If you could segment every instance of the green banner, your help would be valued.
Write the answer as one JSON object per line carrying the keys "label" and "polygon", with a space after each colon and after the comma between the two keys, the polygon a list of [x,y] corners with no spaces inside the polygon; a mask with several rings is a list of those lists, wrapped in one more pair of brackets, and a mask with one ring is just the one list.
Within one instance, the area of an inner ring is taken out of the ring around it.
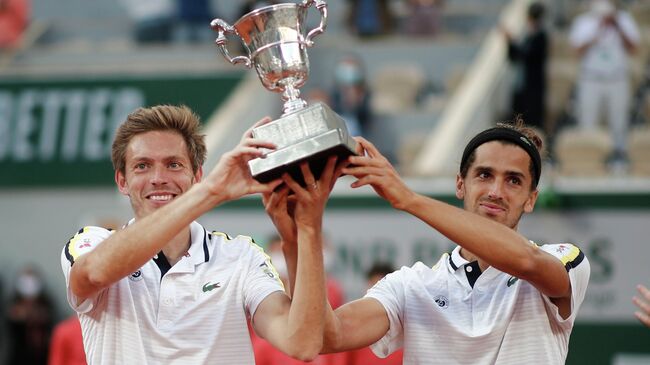
{"label": "green banner", "polygon": [[205,120],[226,98],[242,78],[242,74],[208,75],[179,76],[159,75],[148,77],[113,77],[86,79],[72,79],[38,80],[20,79],[0,81],[0,186],[24,187],[62,185],[71,186],[113,185],[113,173],[110,161],[110,149],[115,129],[125,119],[126,115],[138,107],[162,104],[186,104]]}

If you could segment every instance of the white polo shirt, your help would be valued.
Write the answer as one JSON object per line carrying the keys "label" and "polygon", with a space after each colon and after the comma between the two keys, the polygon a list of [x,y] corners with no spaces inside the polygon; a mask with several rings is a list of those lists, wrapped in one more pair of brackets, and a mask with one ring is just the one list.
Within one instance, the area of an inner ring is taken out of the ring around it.
{"label": "white polo shirt", "polygon": [[158,254],[135,272],[94,296],[79,303],[69,287],[70,271],[75,259],[96,247],[113,232],[97,227],[85,227],[76,234],[64,248],[61,257],[62,269],[66,279],[68,302],[79,315],[82,328],[84,346],[89,364],[255,364],[246,317],[252,317],[258,305],[271,293],[283,290],[282,284],[268,257],[249,237],[239,236],[233,239],[222,233],[208,232],[197,222],[191,223],[191,243],[188,253],[171,268],[163,256]]}
{"label": "white polo shirt", "polygon": [[430,268],[419,262],[388,275],[367,292],[366,297],[375,298],[383,305],[389,318],[390,326],[387,334],[371,347],[377,356],[384,357],[404,346],[404,364],[544,364],[564,364],[568,350],[569,338],[576,315],[584,297],[590,273],[590,266],[583,253],[576,247],[570,244],[555,244],[539,247],[564,262],[569,274],[572,291],[571,315],[565,320],[561,317],[556,306],[545,296],[529,283],[490,267],[481,273],[477,262],[470,263],[460,256],[460,247],[456,248],[451,255],[445,253],[434,267]]}

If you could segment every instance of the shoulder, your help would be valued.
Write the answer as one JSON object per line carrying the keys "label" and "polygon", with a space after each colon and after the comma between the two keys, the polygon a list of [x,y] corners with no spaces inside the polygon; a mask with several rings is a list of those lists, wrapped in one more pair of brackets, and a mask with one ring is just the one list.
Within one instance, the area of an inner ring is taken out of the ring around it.
{"label": "shoulder", "polygon": [[558,244],[547,244],[540,246],[540,249],[550,254],[560,260],[564,265],[568,271],[572,268],[576,267],[584,261],[586,261],[586,257],[583,251],[577,246],[573,244],[569,243],[560,243]]}
{"label": "shoulder", "polygon": [[224,232],[218,231],[208,231],[208,240],[211,244],[216,246],[221,253],[227,256],[236,256],[249,255],[264,254],[264,250],[254,241],[252,237],[243,235],[232,236]]}
{"label": "shoulder", "polygon": [[85,226],[72,236],[72,237],[66,244],[63,249],[63,252],[68,260],[72,263],[79,257],[84,254],[93,250],[98,245],[112,234],[113,230],[95,226]]}
{"label": "shoulder", "polygon": [[439,272],[445,269],[446,261],[450,258],[446,252],[435,265],[429,266],[420,261],[417,262],[410,266],[403,266],[399,269],[387,275],[386,278],[392,281],[403,281],[412,282],[419,279],[422,280],[427,279],[435,275]]}

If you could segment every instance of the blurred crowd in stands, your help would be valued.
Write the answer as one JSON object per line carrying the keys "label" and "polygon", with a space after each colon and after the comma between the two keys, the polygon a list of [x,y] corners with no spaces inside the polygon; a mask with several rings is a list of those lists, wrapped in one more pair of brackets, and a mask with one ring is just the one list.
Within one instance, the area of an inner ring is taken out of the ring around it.
{"label": "blurred crowd in stands", "polygon": [[[550,2],[533,2],[526,11],[527,23],[526,30],[518,35],[500,24],[494,24],[503,37],[514,75],[511,104],[505,119],[518,115],[545,134],[551,147],[549,159],[563,174],[591,176],[625,173],[650,177],[650,3],[642,1],[584,0],[583,11],[568,19],[567,27],[557,26],[547,15],[557,13]],[[56,311],[36,267],[25,267],[10,286],[4,282],[10,301],[2,307],[5,336],[1,336],[0,348],[5,348],[9,364],[84,364],[85,360],[81,343],[81,331],[76,315],[56,324]],[[307,93],[309,100],[326,102],[345,119],[352,135],[367,135],[376,114],[395,112],[415,107],[423,92],[432,91],[419,67],[381,70],[369,75],[363,57],[347,54],[340,58],[335,68],[332,87],[314,87]],[[364,41],[392,34],[429,37],[443,33],[446,2],[442,0],[347,0],[346,25],[350,33]],[[216,15],[209,0],[156,0],[140,1],[124,0],[120,2],[133,22],[133,40],[137,43],[185,42],[212,43],[214,35],[207,25]],[[17,48],[30,24],[30,0],[0,0],[0,49]],[[294,364],[253,335],[256,357],[259,364]],[[367,349],[352,354],[321,356],[314,364],[365,364],[372,355]],[[335,307],[353,298],[344,298],[339,284],[331,278],[328,287],[331,304]],[[286,275],[277,241],[273,240],[267,248],[279,271]],[[369,286],[393,268],[379,263],[368,274]],[[273,2],[247,1],[241,4],[240,15]],[[446,93],[452,93],[461,75],[449,75]],[[401,364],[401,353],[386,360],[386,364]],[[394,93],[383,96],[379,89],[384,84]],[[629,12],[629,6],[636,6],[637,11]],[[560,66],[569,64],[568,71]]]}
{"label": "blurred crowd in stands", "polygon": [[[46,287],[44,278],[36,267],[29,265],[21,269],[10,289],[10,299],[6,307],[1,307],[0,330],[0,364],[19,365],[82,365],[86,364],[81,327],[76,313],[59,321],[57,315],[59,308],[55,308],[51,295]],[[402,351],[398,351],[385,359],[378,359],[368,347],[354,351],[319,356],[310,364],[331,365],[363,365],[367,364],[386,365],[397,365],[402,363]],[[257,365],[289,365],[306,363],[293,359],[273,347],[266,341],[256,336],[249,324],[250,333]],[[273,235],[265,248],[287,288],[288,286],[288,274],[279,237]],[[329,301],[334,309],[352,299],[346,298],[341,284],[329,274],[326,287]],[[367,288],[371,287],[382,278],[395,270],[391,264],[383,262],[375,262],[367,272]],[[334,255],[330,246],[326,244],[324,255],[326,268],[332,268]],[[0,284],[0,296],[4,293]],[[69,312],[66,307],[64,312]]]}
{"label": "blurred crowd in stands", "polygon": [[30,4],[29,0],[0,0],[0,49],[16,47],[20,43],[22,36],[28,25],[30,12]]}

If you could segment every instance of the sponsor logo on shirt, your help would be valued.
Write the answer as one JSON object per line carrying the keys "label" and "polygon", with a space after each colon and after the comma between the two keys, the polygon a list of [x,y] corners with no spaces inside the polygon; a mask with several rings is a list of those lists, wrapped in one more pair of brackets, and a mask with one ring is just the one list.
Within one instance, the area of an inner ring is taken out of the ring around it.
{"label": "sponsor logo on shirt", "polygon": [[143,279],[142,273],[141,270],[138,270],[129,275],[129,279],[133,281],[139,281]]}
{"label": "sponsor logo on shirt", "polygon": [[517,277],[511,276],[509,280],[507,282],[507,287],[511,287],[517,280],[520,280]]}
{"label": "sponsor logo on shirt", "polygon": [[262,268],[263,268],[264,273],[271,278],[275,278],[273,271],[266,262],[263,263],[258,266]]}
{"label": "sponsor logo on shirt", "polygon": [[78,245],[78,249],[86,248],[90,248],[91,247],[90,240],[87,238],[86,238]]}
{"label": "sponsor logo on shirt", "polygon": [[219,282],[212,284],[209,282],[207,282],[207,283],[203,285],[202,290],[204,292],[212,291],[213,290],[220,287],[220,282]]}
{"label": "sponsor logo on shirt", "polygon": [[434,301],[440,308],[444,309],[448,308],[449,304],[449,299],[442,295],[439,295],[434,298]]}

